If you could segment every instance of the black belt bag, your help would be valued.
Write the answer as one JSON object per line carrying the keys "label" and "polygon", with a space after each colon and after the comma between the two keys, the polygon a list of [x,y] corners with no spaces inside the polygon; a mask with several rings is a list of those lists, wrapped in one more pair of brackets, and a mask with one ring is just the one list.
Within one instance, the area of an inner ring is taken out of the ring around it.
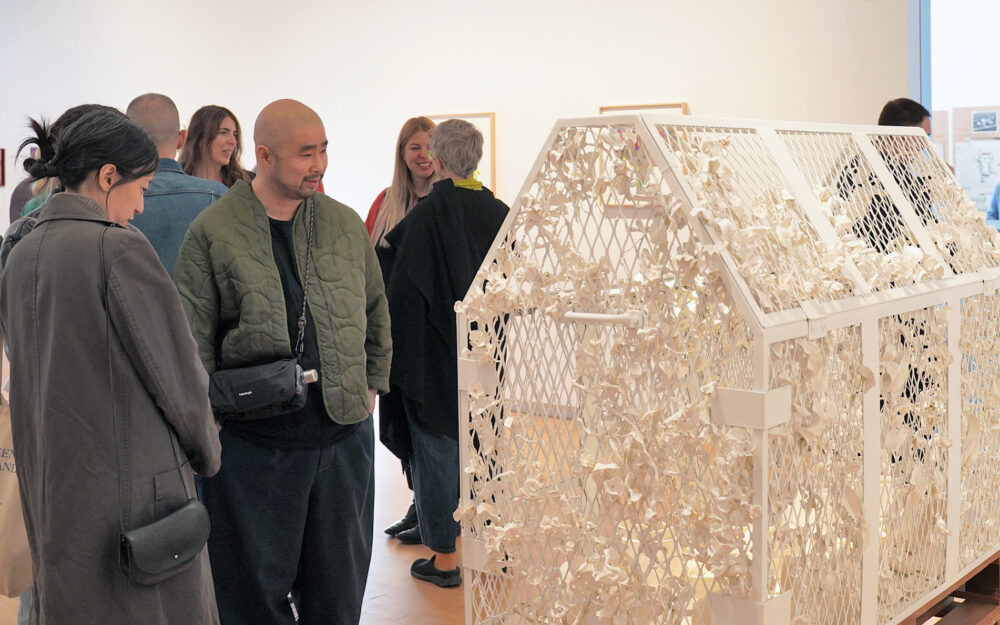
{"label": "black belt bag", "polygon": [[306,375],[296,359],[284,359],[260,365],[215,371],[210,377],[209,398],[217,420],[221,422],[228,419],[239,420],[254,420],[268,418],[297,411],[306,405],[307,395],[305,391]]}

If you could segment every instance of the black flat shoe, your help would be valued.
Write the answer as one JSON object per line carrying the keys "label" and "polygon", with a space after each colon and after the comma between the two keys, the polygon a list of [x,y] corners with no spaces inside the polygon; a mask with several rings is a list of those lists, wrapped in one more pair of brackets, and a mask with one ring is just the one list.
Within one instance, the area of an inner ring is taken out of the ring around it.
{"label": "black flat shoe", "polygon": [[410,545],[415,544],[422,544],[422,538],[420,532],[419,525],[415,525],[415,526],[399,533],[395,536],[401,543]]}
{"label": "black flat shoe", "polygon": [[411,567],[411,576],[419,580],[430,582],[440,587],[452,587],[459,586],[462,582],[460,568],[456,567],[455,569],[443,571],[436,568],[435,563],[436,556],[433,556],[429,559],[421,558],[416,560]]}
{"label": "black flat shoe", "polygon": [[394,523],[387,527],[384,531],[388,536],[396,536],[400,533],[415,527],[418,522],[414,503],[411,503],[406,515]]}

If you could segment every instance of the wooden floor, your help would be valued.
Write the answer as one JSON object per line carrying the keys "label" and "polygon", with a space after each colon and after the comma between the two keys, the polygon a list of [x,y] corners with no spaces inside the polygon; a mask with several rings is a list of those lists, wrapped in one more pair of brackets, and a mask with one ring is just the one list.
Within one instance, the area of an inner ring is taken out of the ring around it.
{"label": "wooden floor", "polygon": [[15,625],[18,605],[18,601],[15,599],[10,599],[0,596],[0,624],[5,625]]}
{"label": "wooden floor", "polygon": [[[399,469],[399,462],[381,445],[376,442],[376,480],[375,535],[371,566],[361,621],[362,625],[385,625],[405,622],[409,625],[462,625],[464,617],[463,587],[443,589],[428,583],[415,580],[409,575],[409,567],[416,558],[429,556],[430,552],[423,545],[405,546],[385,535],[382,530],[405,513],[411,494]],[[0,597],[0,625],[16,625],[17,601]]]}
{"label": "wooden floor", "polygon": [[[376,479],[375,536],[372,560],[361,624],[366,625],[405,623],[409,625],[462,625],[464,621],[464,595],[462,587],[443,589],[426,582],[417,581],[410,576],[409,569],[414,559],[429,556],[432,552],[422,545],[408,546],[386,536],[382,530],[404,514],[413,494],[408,490],[397,459],[380,444],[376,442]],[[457,548],[461,553],[461,537]]]}

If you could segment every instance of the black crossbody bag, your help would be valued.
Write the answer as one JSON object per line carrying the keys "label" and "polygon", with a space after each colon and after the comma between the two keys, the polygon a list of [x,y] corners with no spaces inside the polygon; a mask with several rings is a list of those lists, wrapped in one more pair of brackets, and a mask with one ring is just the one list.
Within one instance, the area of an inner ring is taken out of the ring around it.
{"label": "black crossbody bag", "polygon": [[294,357],[252,366],[217,370],[210,376],[209,397],[216,418],[220,423],[229,420],[246,421],[264,419],[294,412],[303,408],[307,402],[306,384],[317,381],[318,377],[316,370],[303,371],[299,362],[304,351],[308,286],[310,275],[313,231],[315,226],[315,205],[310,197],[305,202],[303,208],[309,211],[307,243],[302,309],[298,321],[298,333]]}
{"label": "black crossbody bag", "polygon": [[[107,305],[107,281],[104,262],[104,230],[100,240],[100,259],[104,281],[108,362],[116,461],[118,472],[118,495],[120,512],[119,563],[122,570],[133,583],[146,586],[157,584],[187,569],[206,545],[210,530],[208,511],[199,500],[191,495],[182,471],[183,464],[177,447],[176,436],[169,425],[165,424],[179,475],[187,501],[181,507],[149,524],[130,529],[128,519],[131,508],[130,472],[131,466],[127,445],[125,450],[126,460],[124,467],[119,452],[119,425],[117,415],[112,357],[110,314]],[[124,440],[129,440],[127,418]]]}

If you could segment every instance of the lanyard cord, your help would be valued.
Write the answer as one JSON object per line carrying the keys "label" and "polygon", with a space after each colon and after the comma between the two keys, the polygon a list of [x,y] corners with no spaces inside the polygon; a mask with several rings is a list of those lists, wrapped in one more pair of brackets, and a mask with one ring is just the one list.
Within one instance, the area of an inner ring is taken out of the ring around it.
{"label": "lanyard cord", "polygon": [[303,208],[309,212],[309,221],[307,227],[306,258],[303,285],[303,297],[302,310],[297,323],[298,329],[298,335],[295,348],[296,358],[301,359],[304,349],[306,323],[307,296],[309,283],[312,247],[312,242],[313,232],[315,225],[315,207],[311,197],[303,201]]}

